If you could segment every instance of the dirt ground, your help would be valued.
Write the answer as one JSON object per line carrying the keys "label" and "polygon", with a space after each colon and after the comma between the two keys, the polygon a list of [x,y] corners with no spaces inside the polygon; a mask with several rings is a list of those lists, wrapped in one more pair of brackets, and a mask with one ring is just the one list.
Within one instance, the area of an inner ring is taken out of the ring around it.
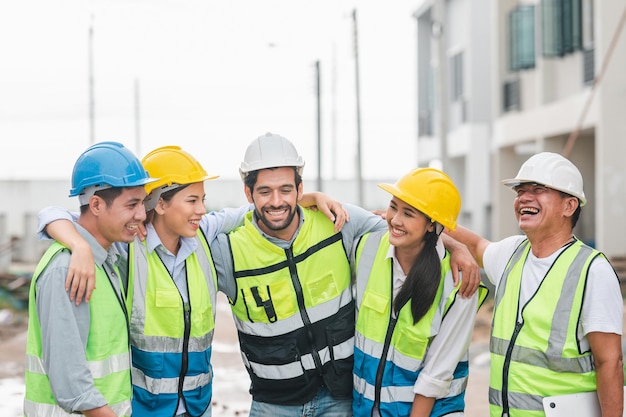
{"label": "dirt ground", "polygon": [[[214,339],[214,351],[212,361],[215,369],[213,412],[214,417],[244,416],[248,414],[250,397],[247,391],[248,377],[242,364],[238,348],[236,332],[230,314],[230,309],[224,297],[220,294],[218,301],[216,333]],[[488,343],[491,310],[489,303],[480,309],[477,317],[473,340],[470,349],[471,361],[469,383],[466,396],[466,417],[481,417],[488,415],[487,394],[489,368]],[[17,313],[13,312],[0,315],[3,319],[0,323],[0,383],[5,379],[23,378],[27,324],[28,320],[25,312]],[[0,391],[0,402],[12,401],[16,404],[13,409],[21,404],[22,398],[16,398],[15,393],[7,400]],[[20,414],[16,414],[2,417],[16,417]],[[19,388],[23,396],[23,386]]]}

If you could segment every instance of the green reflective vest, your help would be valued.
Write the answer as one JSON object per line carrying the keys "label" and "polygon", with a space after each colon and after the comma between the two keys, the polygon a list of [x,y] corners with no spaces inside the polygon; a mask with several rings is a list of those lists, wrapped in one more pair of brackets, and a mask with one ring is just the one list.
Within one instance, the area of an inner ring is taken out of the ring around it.
{"label": "green reflective vest", "polygon": [[128,301],[130,314],[130,331],[132,351],[133,409],[136,414],[163,417],[175,415],[180,399],[184,398],[187,415],[194,416],[203,414],[210,405],[212,394],[212,383],[211,348],[214,331],[217,284],[215,269],[205,237],[198,230],[196,250],[185,260],[188,292],[188,302],[184,303],[178,288],[155,250],[149,255],[145,243],[131,243],[129,250],[129,290]]}
{"label": "green reflective vest", "polygon": [[490,346],[491,358],[490,388],[489,392],[490,415],[494,417],[507,414],[511,416],[544,417],[542,401],[545,396],[591,391],[596,389],[596,377],[591,351],[581,351],[577,330],[581,314],[588,269],[594,258],[602,254],[577,240],[560,253],[535,293],[521,309],[521,322],[517,319],[523,267],[530,251],[530,243],[526,239],[516,250],[509,261],[495,295],[494,314]]}
{"label": "green reflective vest", "polygon": [[252,223],[252,213],[247,214],[244,225],[228,235],[233,259],[237,291],[236,299],[231,301],[244,361],[252,380],[251,393],[256,401],[287,405],[303,404],[311,399],[323,384],[338,398],[350,398],[352,390],[351,378],[354,334],[354,304],[350,288],[351,276],[349,261],[342,242],[342,234],[334,232],[334,225],[321,213],[303,209],[304,222],[291,246],[286,249],[276,246],[263,237]]}
{"label": "green reflective vest", "polygon": [[[358,315],[356,323],[353,412],[355,416],[370,416],[374,407],[384,416],[409,415],[415,395],[413,387],[424,364],[424,359],[431,343],[437,334],[445,316],[457,297],[458,287],[454,287],[448,253],[441,262],[441,272],[437,294],[430,308],[418,323],[414,323],[411,311],[411,301],[404,305],[395,319],[392,315],[393,291],[392,262],[387,257],[389,246],[389,232],[385,230],[367,234],[360,240],[356,255],[357,268],[356,281],[356,302]],[[464,395],[468,377],[468,352],[464,353],[453,373],[450,388],[446,395],[436,400],[430,416],[441,416],[464,410]],[[478,308],[482,303],[489,291],[481,285],[478,290]]]}
{"label": "green reflective vest", "polygon": [[[89,368],[94,379],[95,386],[118,416],[131,416],[131,406],[130,357],[128,338],[127,318],[117,294],[103,268],[96,265],[96,288],[89,303],[91,322],[85,354]],[[46,252],[37,266],[32,279],[29,296],[29,322],[25,369],[26,391],[24,405],[24,415],[30,417],[59,417],[72,415],[61,408],[55,399],[43,364],[41,332],[35,299],[37,278],[55,255],[65,248],[61,244],[54,242]]]}

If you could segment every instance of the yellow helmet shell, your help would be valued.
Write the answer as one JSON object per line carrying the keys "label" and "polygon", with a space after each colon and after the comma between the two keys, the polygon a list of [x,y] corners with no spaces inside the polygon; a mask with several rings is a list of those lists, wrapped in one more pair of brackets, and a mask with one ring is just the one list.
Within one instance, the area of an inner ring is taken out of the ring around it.
{"label": "yellow helmet shell", "polygon": [[456,222],[461,206],[461,198],[458,190],[450,178],[443,172],[434,168],[417,168],[402,177],[394,184],[380,183],[379,187],[410,205],[450,230],[456,230]]}
{"label": "yellow helmet shell", "polygon": [[190,154],[182,149],[178,146],[165,146],[156,149],[147,154],[141,161],[144,168],[152,177],[159,177],[157,181],[150,183],[145,186],[145,190],[149,194],[155,189],[174,184],[184,185],[201,182],[218,178],[218,176],[209,176],[200,163]]}

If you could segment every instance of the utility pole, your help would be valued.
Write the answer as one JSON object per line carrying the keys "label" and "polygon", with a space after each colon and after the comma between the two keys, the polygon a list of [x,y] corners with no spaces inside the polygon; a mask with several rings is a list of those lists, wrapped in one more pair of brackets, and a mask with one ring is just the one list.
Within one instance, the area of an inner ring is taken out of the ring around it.
{"label": "utility pole", "polygon": [[331,82],[332,94],[331,123],[332,159],[332,180],[336,179],[337,175],[337,76],[336,53],[336,47],[333,42],[332,57],[332,78]]}
{"label": "utility pole", "polygon": [[142,155],[141,143],[140,128],[140,90],[139,79],[135,77],[134,84],[134,107],[135,129],[135,141],[136,151],[137,155]]}
{"label": "utility pole", "polygon": [[315,63],[316,73],[316,87],[317,109],[317,154],[318,158],[317,163],[317,190],[321,192],[322,190],[322,157],[321,134],[321,93],[320,70],[320,62],[318,59]]}
{"label": "utility pole", "polygon": [[354,48],[355,70],[356,92],[356,101],[357,145],[357,155],[356,159],[357,171],[358,195],[358,205],[364,207],[363,188],[362,163],[361,115],[360,112],[360,84],[359,65],[358,42],[357,13],[355,8],[352,12],[354,32]]}
{"label": "utility pole", "polygon": [[94,78],[93,71],[94,73],[93,56],[93,41],[94,33],[93,24],[94,18],[93,13],[90,18],[90,23],[88,35],[88,68],[89,72],[88,76],[89,98],[89,109],[90,137],[90,143],[92,146],[95,142],[95,108],[94,85]]}
{"label": "utility pole", "polygon": [[438,60],[437,75],[438,73],[438,82],[439,122],[440,154],[440,159],[444,173],[449,167],[449,162],[447,146],[448,122],[448,92],[447,85],[448,81],[447,66],[447,59],[446,42],[444,22],[446,17],[445,0],[436,0],[433,6],[431,33],[437,42]]}

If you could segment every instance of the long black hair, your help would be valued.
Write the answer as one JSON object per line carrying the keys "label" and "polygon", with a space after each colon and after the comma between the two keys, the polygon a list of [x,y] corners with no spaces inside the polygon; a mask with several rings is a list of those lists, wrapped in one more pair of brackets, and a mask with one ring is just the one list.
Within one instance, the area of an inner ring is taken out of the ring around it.
{"label": "long black hair", "polygon": [[405,280],[394,301],[394,310],[397,316],[402,308],[407,302],[411,302],[411,310],[413,318],[415,324],[424,317],[434,302],[439,287],[441,274],[441,263],[436,249],[436,245],[438,240],[437,227],[432,231],[426,232],[424,239],[425,243],[415,262],[412,266]]}

